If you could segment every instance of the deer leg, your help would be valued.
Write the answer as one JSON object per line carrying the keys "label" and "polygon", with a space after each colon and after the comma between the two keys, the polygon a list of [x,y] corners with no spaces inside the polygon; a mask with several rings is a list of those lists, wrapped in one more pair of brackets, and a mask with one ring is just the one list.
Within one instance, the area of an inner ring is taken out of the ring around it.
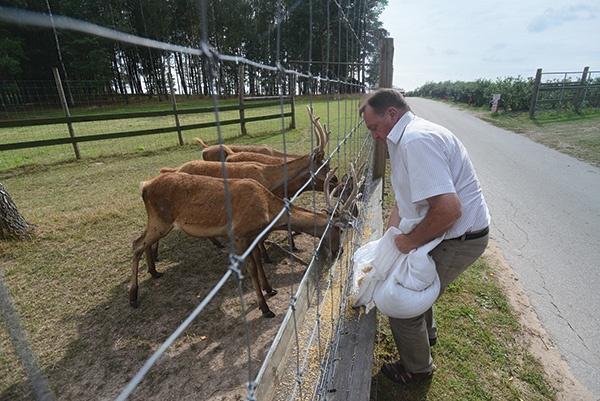
{"label": "deer leg", "polygon": [[257,267],[258,276],[260,280],[262,290],[266,293],[266,295],[270,297],[276,295],[277,291],[272,288],[268,280],[264,271],[264,267],[261,260],[261,252],[255,248],[252,252],[251,257],[254,261]]}
{"label": "deer leg", "polygon": [[159,278],[163,276],[163,273],[161,273],[157,272],[155,262],[155,245],[158,243],[153,243],[153,244],[147,247],[145,251],[147,267],[148,267],[148,271],[152,276],[154,278]]}
{"label": "deer leg", "polygon": [[[246,261],[249,274],[252,280],[255,291],[257,297],[258,305],[263,314],[263,317],[271,318],[275,316],[275,315],[269,308],[263,294],[261,287],[261,283],[259,282],[258,273],[262,268],[256,262],[255,248],[251,253],[249,257]],[[248,243],[237,240],[239,241],[236,241],[238,254],[241,250],[247,249]],[[261,272],[261,279],[263,275],[264,277],[264,272]],[[260,262],[260,253],[258,256]]]}
{"label": "deer leg", "polygon": [[[145,253],[149,271],[153,277],[159,277],[163,275],[156,271],[153,252],[151,248],[158,240],[166,235],[170,230],[169,228],[164,234],[160,234],[160,231],[156,229],[152,230],[146,229],[146,231],[138,238],[133,242],[133,254],[131,268],[131,277],[129,289],[129,301],[131,306],[135,308],[139,307],[138,294],[138,276],[139,262],[143,252]],[[151,232],[159,233],[152,235]]]}
{"label": "deer leg", "polygon": [[289,235],[289,243],[291,251],[294,252],[298,251],[298,250],[295,245],[294,236],[295,235],[300,234],[298,233],[293,233]]}
{"label": "deer leg", "polygon": [[266,249],[264,242],[264,240],[262,241],[260,241],[258,245],[260,250],[261,256],[264,263],[272,263],[272,261]]}
{"label": "deer leg", "polygon": [[133,242],[133,256],[131,266],[131,276],[129,288],[129,302],[132,307],[136,308],[139,306],[138,297],[138,271],[139,261],[143,252],[145,251],[146,247],[144,243],[146,232]]}
{"label": "deer leg", "polygon": [[214,237],[208,237],[208,238],[216,247],[220,249],[224,248],[224,247],[220,241]]}
{"label": "deer leg", "polygon": [[159,243],[157,240],[155,243],[151,245],[152,256],[155,262],[156,262],[159,260],[158,257],[158,247]]}

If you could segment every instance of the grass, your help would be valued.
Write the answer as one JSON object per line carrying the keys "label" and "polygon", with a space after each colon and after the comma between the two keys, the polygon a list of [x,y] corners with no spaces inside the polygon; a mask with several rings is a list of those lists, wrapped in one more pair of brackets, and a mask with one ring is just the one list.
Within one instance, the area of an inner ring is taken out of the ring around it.
{"label": "grass", "polygon": [[544,368],[536,358],[528,352],[527,347],[520,339],[522,329],[517,322],[517,318],[510,309],[504,295],[493,278],[494,273],[484,259],[480,259],[451,285],[434,307],[439,329],[439,341],[431,350],[437,369],[433,380],[429,383],[412,385],[405,388],[393,383],[377,371],[383,363],[398,360],[394,342],[387,328],[387,319],[380,318],[377,342],[378,359],[374,369],[377,395],[372,399],[385,400],[444,400],[449,399],[472,400],[555,400],[555,391],[545,379]]}
{"label": "grass", "polygon": [[[216,143],[214,131],[187,133],[185,146],[174,146],[174,140],[159,136],[120,144],[106,150],[104,142],[86,144],[82,160],[73,160],[71,149],[35,148],[17,156],[3,151],[0,169],[0,179],[27,221],[37,226],[32,240],[27,242],[0,242],[0,260],[4,277],[40,364],[59,399],[83,399],[93,393],[115,395],[109,388],[122,389],[130,375],[161,342],[217,280],[223,256],[208,245],[174,233],[163,241],[164,251],[160,269],[169,273],[170,278],[157,285],[145,277],[139,283],[146,295],[144,309],[133,314],[125,301],[131,242],[144,228],[145,214],[139,194],[139,182],[156,174],[161,166],[176,166],[200,156],[200,150],[192,138],[197,135]],[[436,305],[441,337],[433,351],[438,371],[430,384],[401,390],[376,372],[383,361],[396,359],[395,347],[384,321],[380,321],[374,382],[377,400],[465,399],[552,400],[555,391],[539,363],[520,339],[523,331],[494,278],[494,271],[484,258],[452,285]],[[152,376],[156,398],[163,382],[186,376],[175,362],[179,359],[190,366],[207,365],[190,382],[210,381],[211,366],[221,366],[225,352],[220,344],[208,349],[210,338],[241,330],[239,324],[217,305],[209,316],[196,323],[179,343],[178,358],[169,358],[168,370]],[[24,370],[13,350],[6,327],[2,323],[0,332],[0,399],[26,400],[31,398]],[[238,143],[265,143],[281,148],[281,122],[274,120],[255,124],[247,137],[240,137],[233,126],[224,128],[228,141]],[[356,107],[356,101],[335,105],[319,101],[315,104],[316,114],[333,127],[332,143],[337,141],[346,126],[353,127],[353,121],[343,118],[343,109]],[[299,118],[299,128],[287,132],[287,150],[292,153],[307,152],[311,145],[307,118]],[[215,273],[197,272],[197,253],[202,253],[204,263],[214,267]],[[570,125],[567,121],[548,122],[544,125],[546,132],[553,132],[556,124]],[[541,123],[520,121],[528,129],[539,128]],[[297,113],[304,113],[306,101],[298,101]],[[219,321],[221,327],[211,333],[210,321]],[[393,200],[387,195],[384,200],[387,212]],[[508,116],[488,116],[507,123]],[[597,125],[596,116],[582,119]],[[264,320],[253,322],[262,331]],[[572,123],[581,128],[580,119]],[[232,284],[227,291],[236,293]],[[223,303],[235,304],[234,298]]]}
{"label": "grass", "polygon": [[[372,400],[459,400],[555,400],[557,389],[548,380],[541,362],[530,352],[524,332],[501,287],[495,278],[497,273],[484,255],[446,289],[445,293],[434,305],[438,330],[438,342],[432,349],[436,372],[432,381],[405,386],[400,386],[392,382],[379,371],[383,363],[396,361],[400,358],[386,317],[379,314],[375,349],[375,361],[372,372],[373,378],[371,393]],[[384,197],[383,212],[385,222],[393,206],[393,192],[389,186],[389,167],[388,165],[385,193],[390,195]]]}
{"label": "grass", "polygon": [[592,109],[583,110],[578,113],[572,111],[566,112],[547,111],[538,113],[532,120],[527,112],[502,112],[492,113],[485,109],[474,109],[458,105],[464,110],[474,113],[480,118],[496,126],[519,134],[555,150],[596,166],[600,168],[600,110]]}
{"label": "grass", "polygon": [[[0,263],[4,277],[40,365],[59,399],[84,399],[95,393],[98,399],[113,399],[142,364],[220,279],[227,266],[223,251],[213,248],[209,242],[191,239],[179,232],[172,233],[161,242],[161,261],[158,267],[169,278],[156,283],[141,271],[140,287],[143,294],[142,307],[134,312],[127,304],[127,289],[132,240],[143,232],[146,218],[139,190],[139,182],[157,174],[160,167],[175,167],[200,156],[200,146],[191,140],[183,146],[174,146],[138,151],[127,148],[112,154],[101,148],[105,141],[96,143],[98,155],[91,157],[86,154],[81,160],[42,160],[35,163],[17,163],[0,169],[0,179],[25,219],[36,226],[32,240],[24,242],[0,241]],[[223,364],[237,370],[226,379],[240,378],[246,380],[244,363],[225,359],[233,346],[240,355],[246,349],[243,328],[238,317],[242,311],[225,305],[236,305],[237,295],[234,284],[228,282],[224,290],[178,344],[172,368],[151,380],[219,386],[222,380],[217,378]],[[15,352],[6,327],[0,323],[0,399],[25,400],[32,398],[23,368]],[[306,114],[306,101],[298,101],[298,128],[286,132],[288,153],[306,153],[312,149],[310,123]],[[274,120],[251,126],[249,135],[228,140],[237,143],[263,143],[282,148],[281,121]],[[326,102],[314,103],[316,114],[333,127],[340,125],[337,112],[330,111]],[[266,333],[278,321],[259,318],[249,323],[255,332]],[[248,310],[256,311],[252,285],[245,279],[244,289]],[[206,131],[189,134],[204,137],[210,143],[216,143],[215,133]],[[348,163],[352,154],[335,156],[334,165]],[[241,343],[221,344],[218,340],[234,334]],[[207,369],[189,369],[199,364],[206,365]],[[158,390],[144,389],[159,398]],[[183,366],[190,376],[179,374]],[[283,288],[282,293],[279,299],[287,301]],[[268,347],[254,352],[267,353]],[[29,149],[33,154],[43,149]]]}

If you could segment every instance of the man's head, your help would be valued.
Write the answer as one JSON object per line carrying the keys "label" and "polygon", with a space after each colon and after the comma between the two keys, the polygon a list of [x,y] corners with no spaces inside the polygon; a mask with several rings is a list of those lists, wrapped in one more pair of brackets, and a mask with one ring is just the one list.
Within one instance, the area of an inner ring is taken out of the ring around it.
{"label": "man's head", "polygon": [[385,142],[388,135],[400,118],[408,111],[410,111],[410,107],[401,93],[397,90],[386,88],[382,88],[370,94],[364,99],[359,111],[360,114],[364,119],[367,129],[371,132],[374,139],[378,139]]}

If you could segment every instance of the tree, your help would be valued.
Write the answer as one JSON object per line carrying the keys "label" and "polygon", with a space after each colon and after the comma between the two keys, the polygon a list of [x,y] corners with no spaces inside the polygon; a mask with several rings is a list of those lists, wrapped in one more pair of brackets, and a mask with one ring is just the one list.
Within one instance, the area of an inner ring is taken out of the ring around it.
{"label": "tree", "polygon": [[19,212],[11,197],[6,191],[0,182],[0,240],[7,240],[11,239],[16,240],[26,240],[30,239],[30,233],[34,226],[26,222]]}

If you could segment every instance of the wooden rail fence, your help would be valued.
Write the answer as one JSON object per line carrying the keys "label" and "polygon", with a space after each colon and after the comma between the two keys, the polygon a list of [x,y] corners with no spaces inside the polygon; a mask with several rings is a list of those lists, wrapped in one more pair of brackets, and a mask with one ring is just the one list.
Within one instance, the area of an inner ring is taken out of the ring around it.
{"label": "wooden rail fence", "polygon": [[[600,74],[600,71],[590,71],[587,65],[582,72],[542,72],[541,68],[537,70],[531,100],[529,112],[530,117],[534,117],[535,112],[538,107],[542,105],[547,105],[554,109],[559,109],[566,105],[571,105],[577,111],[590,95],[592,91],[600,89],[600,82],[591,78],[593,74]],[[555,76],[556,78],[548,82],[542,82],[543,77]]]}
{"label": "wooden rail fence", "polygon": [[[201,114],[214,113],[214,109],[210,107],[202,107],[182,110],[178,110],[174,95],[171,96],[172,109],[168,110],[141,112],[105,114],[95,115],[71,116],[64,94],[61,90],[60,77],[55,75],[65,117],[12,120],[0,120],[0,128],[29,127],[60,124],[65,124],[70,136],[49,139],[4,143],[0,143],[0,152],[11,150],[59,145],[72,144],[76,159],[80,158],[78,147],[78,143],[103,140],[177,132],[180,145],[183,145],[183,131],[213,127],[217,126],[216,121],[192,124],[180,125],[179,116],[190,114]],[[246,123],[291,117],[290,129],[295,128],[295,100],[293,95],[283,98],[283,106],[289,106],[289,111],[249,117],[245,116],[245,110],[278,106],[282,106],[282,99],[278,97],[253,97],[245,98],[241,95],[237,105],[219,107],[219,112],[232,111],[239,111],[239,118],[219,121],[219,126],[239,124],[243,135],[247,132]],[[74,123],[161,117],[174,116],[174,126],[157,128],[77,136],[73,127]]]}

